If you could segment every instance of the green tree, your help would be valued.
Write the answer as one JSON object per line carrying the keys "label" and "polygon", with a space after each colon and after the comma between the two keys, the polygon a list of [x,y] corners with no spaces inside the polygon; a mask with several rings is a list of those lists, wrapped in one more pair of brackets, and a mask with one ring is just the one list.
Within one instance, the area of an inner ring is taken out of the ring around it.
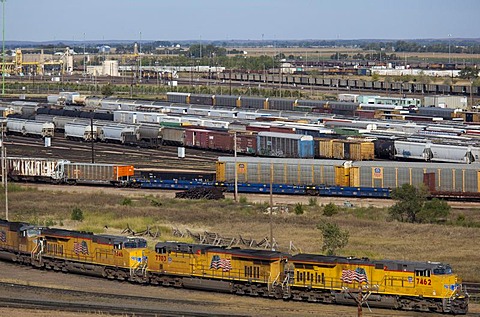
{"label": "green tree", "polygon": [[348,244],[349,234],[348,230],[343,231],[339,228],[337,224],[325,222],[319,223],[317,227],[322,233],[323,239],[323,243],[322,250],[328,255],[336,255],[336,250],[344,248]]}
{"label": "green tree", "polygon": [[79,221],[83,221],[84,219],[83,211],[80,208],[76,207],[72,209],[71,216],[71,220]]}
{"label": "green tree", "polygon": [[114,91],[113,86],[109,83],[106,85],[102,86],[101,91],[102,95],[106,97],[113,95]]}
{"label": "green tree", "polygon": [[335,204],[331,203],[328,203],[328,204],[324,206],[323,211],[323,215],[330,217],[338,213],[338,208]]}
{"label": "green tree", "polygon": [[394,205],[389,208],[389,212],[392,218],[404,222],[409,222],[413,223],[417,221],[417,214],[421,211],[426,200],[427,192],[425,187],[417,188],[412,185],[406,184],[401,185],[403,186],[393,189],[391,197],[397,201]]}
{"label": "green tree", "polygon": [[473,81],[477,78],[479,77],[479,70],[474,67],[468,67],[470,66],[463,68],[459,73],[459,77],[463,79],[467,79],[471,81]]}
{"label": "green tree", "polygon": [[451,208],[445,201],[434,199],[427,201],[428,192],[424,186],[417,188],[408,184],[403,184],[402,186],[393,190],[391,196],[396,202],[393,206],[389,208],[389,213],[392,218],[402,222],[419,223],[437,223],[449,216]]}
{"label": "green tree", "polygon": [[445,201],[435,198],[425,202],[422,210],[418,213],[417,218],[417,222],[428,223],[436,223],[445,220],[449,216],[451,209],[450,205]]}

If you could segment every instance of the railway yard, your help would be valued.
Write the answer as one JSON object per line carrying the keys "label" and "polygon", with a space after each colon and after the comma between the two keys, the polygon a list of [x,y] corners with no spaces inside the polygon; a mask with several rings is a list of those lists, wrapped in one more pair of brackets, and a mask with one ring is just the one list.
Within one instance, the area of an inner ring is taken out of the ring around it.
{"label": "railway yard", "polygon": [[[152,205],[137,209],[128,206],[119,209],[126,213],[116,214],[117,218],[137,219],[142,213],[162,226],[181,227],[171,231],[213,231],[222,234],[229,221],[239,224],[228,233],[241,236],[258,236],[258,232],[268,232],[267,216],[257,208],[268,201],[268,183],[271,182],[274,194],[297,194],[296,196],[275,195],[275,205],[286,210],[299,203],[309,206],[312,197],[306,194],[319,196],[315,198],[315,206],[331,202],[345,208],[335,220],[350,230],[353,242],[348,251],[363,258],[317,258],[307,254],[290,260],[293,269],[291,281],[287,267],[278,270],[286,275],[282,284],[275,281],[253,286],[239,283],[236,277],[228,286],[222,281],[210,280],[204,283],[160,275],[158,278],[155,271],[167,264],[165,254],[182,258],[192,256],[194,248],[199,248],[197,255],[219,252],[214,258],[233,251],[228,260],[235,264],[242,252],[255,252],[261,260],[256,265],[264,265],[270,261],[272,266],[239,269],[251,278],[260,280],[260,270],[274,270],[276,253],[269,253],[267,250],[215,251],[212,247],[157,245],[148,262],[150,277],[141,273],[147,265],[141,271],[129,263],[129,273],[95,263],[93,267],[47,260],[48,253],[69,248],[66,241],[70,235],[93,241],[96,239],[86,232],[43,229],[46,245],[33,240],[32,255],[20,260],[35,266],[46,248],[44,265],[58,271],[104,271],[103,276],[124,280],[129,275],[131,280],[205,289],[226,289],[236,294],[290,298],[296,300],[330,302],[351,302],[340,291],[333,296],[307,291],[305,282],[325,284],[323,274],[338,274],[338,272],[322,273],[321,277],[312,265],[315,261],[328,261],[320,266],[323,269],[332,267],[330,261],[366,267],[370,274],[383,274],[387,265],[363,257],[364,253],[374,257],[399,258],[398,254],[422,251],[415,259],[438,259],[443,262],[426,262],[397,261],[388,265],[402,265],[406,273],[411,265],[446,273],[450,267],[442,263],[454,259],[460,275],[477,282],[471,251],[476,247],[471,245],[457,249],[454,255],[445,254],[444,250],[453,250],[454,242],[467,236],[473,238],[478,234],[475,228],[459,227],[454,232],[448,226],[421,224],[417,225],[394,223],[395,230],[412,238],[410,247],[385,235],[388,224],[377,220],[386,213],[382,208],[391,205],[392,201],[378,198],[388,198],[389,190],[403,183],[426,184],[433,193],[473,201],[452,204],[454,216],[473,217],[478,204],[474,201],[480,191],[477,166],[480,152],[473,132],[468,137],[466,131],[476,131],[476,128],[459,128],[458,126],[415,125],[414,132],[434,131],[434,136],[427,141],[396,140],[378,144],[371,137],[413,127],[396,121],[389,128],[367,129],[367,125],[381,125],[381,121],[335,119],[327,111],[355,112],[361,108],[356,104],[320,104],[321,109],[326,110],[326,114],[269,109],[270,106],[289,107],[289,101],[225,97],[224,101],[247,105],[245,111],[213,109],[214,105],[192,106],[189,103],[196,98],[198,101],[209,100],[209,95],[171,94],[170,98],[185,98],[181,104],[149,103],[144,101],[92,99],[91,102],[111,112],[114,123],[99,120],[85,120],[84,112],[77,110],[40,110],[45,108],[34,105],[36,120],[19,116],[7,121],[7,133],[4,140],[12,179],[29,180],[42,176],[48,183],[77,184],[86,179],[78,176],[90,168],[98,172],[107,165],[117,168],[132,166],[132,173],[125,179],[121,176],[110,183],[127,187],[135,184],[137,188],[67,186],[28,183],[26,186],[36,188],[31,194],[38,205],[34,212],[49,217],[40,210],[51,195],[64,195],[65,201],[57,201],[57,209],[50,211],[49,221],[58,217],[61,220],[72,205],[69,194],[83,200],[82,207],[94,215],[93,207],[104,199],[106,209],[99,211],[108,215],[114,212],[116,196],[141,204],[150,199]],[[9,294],[32,294],[29,301],[1,298],[1,304],[17,309],[65,310],[65,303],[69,298],[80,298],[69,310],[86,314],[96,310],[106,314],[118,314],[126,311],[141,316],[157,315],[286,315],[343,314],[349,317],[355,309],[243,298],[229,301],[231,295],[187,291],[188,299],[171,304],[170,289],[161,291],[163,304],[150,305],[156,288],[123,284],[121,293],[113,292],[122,304],[112,306],[112,297],[88,291],[86,287],[57,290],[21,286],[25,282],[9,281]],[[247,206],[226,207],[225,202],[215,207],[197,203],[205,211],[198,215],[194,205],[172,206],[173,192],[158,189],[179,189],[208,184],[197,179],[180,179],[186,170],[192,171],[191,178],[213,174],[216,183],[222,183],[229,192],[227,198],[232,198],[234,176]],[[388,296],[372,296],[371,305],[435,312],[466,313],[463,287],[458,287],[456,276],[449,273],[441,282],[435,276],[418,284],[433,283],[435,296],[447,286],[456,294],[440,302],[435,300],[419,300],[403,295],[399,301]],[[294,217],[292,213],[274,215],[275,241],[283,249],[292,244],[292,231],[296,239],[293,243],[305,252],[318,252],[317,241],[309,237],[318,235],[316,225],[323,218],[314,205],[305,215]],[[385,277],[392,280],[384,283],[384,288],[393,287],[390,292],[398,292],[397,280],[411,284],[412,276]],[[410,316],[404,312],[383,311],[380,307],[365,313],[370,316]],[[31,219],[22,208],[21,204],[12,203],[12,214]],[[112,226],[107,219],[102,234],[118,235],[120,228]],[[252,124],[225,119],[231,115],[248,117],[251,122],[254,117],[268,120],[253,120]],[[427,251],[422,248],[425,235],[434,240],[442,239]],[[365,215],[348,212],[348,205],[372,211]],[[399,167],[398,162],[388,162],[386,159],[418,160]],[[54,294],[58,301],[54,302],[38,296],[39,293]],[[324,118],[315,125],[303,122],[307,117]],[[349,141],[341,132],[353,133],[360,141]],[[476,304],[470,304],[469,315],[480,313]],[[438,140],[451,135],[452,142],[445,144]],[[110,289],[110,281],[101,281],[102,288]],[[44,272],[55,279],[64,274]],[[124,249],[137,259],[137,250]],[[90,279],[92,278],[68,275],[69,279]],[[343,122],[345,130],[338,130],[337,122]],[[39,158],[49,161],[47,170]],[[385,248],[372,241],[385,241]],[[73,174],[68,174],[68,164],[73,166]],[[402,157],[398,157],[400,146],[404,146]],[[162,206],[160,214],[152,206]],[[85,240],[82,243],[83,250],[88,250]],[[139,181],[139,173],[148,179]],[[97,175],[88,176],[95,183]],[[61,169],[66,175],[57,178]],[[211,261],[210,271],[217,269]],[[168,108],[169,115],[159,110]],[[240,156],[234,157],[233,148]],[[136,297],[130,295],[130,286]],[[20,193],[11,194],[19,199]],[[198,306],[197,299],[205,304]]]}

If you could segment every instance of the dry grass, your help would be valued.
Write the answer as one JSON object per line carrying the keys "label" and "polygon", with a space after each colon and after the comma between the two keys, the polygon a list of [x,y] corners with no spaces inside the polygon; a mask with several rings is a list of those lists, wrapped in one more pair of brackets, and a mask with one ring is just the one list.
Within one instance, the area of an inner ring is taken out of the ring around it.
{"label": "dry grass", "polygon": [[[179,200],[156,195],[133,196],[126,199],[122,195],[104,193],[100,190],[92,193],[30,190],[15,190],[9,194],[10,220],[32,222],[100,233],[119,234],[128,226],[135,231],[143,231],[149,226],[155,231],[158,227],[162,240],[174,240],[171,228],[188,229],[194,232],[216,232],[224,236],[253,238],[258,241],[269,236],[269,226],[270,218],[266,211],[268,203],[253,203],[243,200],[243,203],[235,203],[229,199],[221,201],[201,201]],[[337,223],[342,230],[348,230],[350,234],[349,244],[339,254],[376,259],[393,259],[446,262],[451,264],[464,280],[480,282],[480,274],[477,267],[477,262],[480,246],[476,241],[480,241],[480,229],[451,225],[411,224],[386,221],[387,213],[386,209],[369,207],[341,209],[339,213],[331,217],[323,217],[322,206],[312,206],[304,205],[305,213],[297,216],[293,212],[295,204],[289,206],[290,212],[274,214],[272,218],[274,236],[282,250],[286,250],[291,240],[303,252],[311,252],[320,253],[322,242],[320,231],[316,227],[321,220]],[[451,217],[454,221],[459,214],[463,214],[470,221],[479,221],[475,207],[467,208],[463,205],[461,209],[454,209]],[[80,208],[85,216],[82,222],[70,220],[73,208]],[[150,246],[156,242],[150,238]],[[0,202],[4,199],[0,194]]]}

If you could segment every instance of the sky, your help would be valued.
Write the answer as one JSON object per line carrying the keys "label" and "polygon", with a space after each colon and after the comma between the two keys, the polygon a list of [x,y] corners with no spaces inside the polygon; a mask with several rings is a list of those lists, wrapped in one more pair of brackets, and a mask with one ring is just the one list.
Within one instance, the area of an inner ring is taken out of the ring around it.
{"label": "sky", "polygon": [[236,0],[110,0],[5,0],[4,4],[5,41],[36,41],[69,40],[79,41],[118,40],[150,40],[154,41],[195,40],[293,40],[312,39],[323,40],[346,39],[413,39],[480,38],[480,0],[333,0]]}

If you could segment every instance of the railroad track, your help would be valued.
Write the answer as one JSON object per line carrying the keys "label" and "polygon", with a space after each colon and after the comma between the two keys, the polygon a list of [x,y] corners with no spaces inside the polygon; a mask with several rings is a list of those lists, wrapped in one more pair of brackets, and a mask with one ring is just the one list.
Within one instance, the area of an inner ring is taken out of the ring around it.
{"label": "railroad track", "polygon": [[[10,296],[0,296],[0,307],[42,310],[76,312],[117,315],[126,316],[140,316],[144,317],[157,316],[243,316],[245,315],[223,314],[206,312],[201,310],[171,309],[171,303],[174,301],[176,305],[190,305],[196,307],[203,306],[203,308],[219,304],[218,303],[206,302],[200,302],[192,300],[180,299],[173,300],[164,298],[113,294],[61,289],[0,282],[0,289],[2,294],[9,294]],[[160,305],[167,308],[144,308]],[[11,296],[11,294],[20,294],[22,297]],[[42,298],[34,294],[43,294]],[[48,298],[55,298],[58,300],[51,300]]]}
{"label": "railroad track", "polygon": [[466,287],[468,293],[470,297],[470,301],[476,303],[480,303],[480,283],[475,283],[463,282],[463,286]]}
{"label": "railroad track", "polygon": [[[114,143],[105,143],[95,142],[93,148],[95,162],[108,163],[132,164],[137,168],[172,168],[173,166],[177,169],[190,169],[210,171],[214,171],[215,167],[215,162],[219,155],[227,155],[224,153],[214,152],[195,149],[186,149],[186,158],[178,159],[178,148],[174,146],[163,146],[157,149],[138,148]],[[5,141],[8,156],[40,157],[57,158],[65,159],[77,162],[90,162],[92,155],[92,143],[77,141],[68,140],[62,137],[53,137],[51,147],[45,147],[42,139],[25,137],[21,136],[9,135]]]}

